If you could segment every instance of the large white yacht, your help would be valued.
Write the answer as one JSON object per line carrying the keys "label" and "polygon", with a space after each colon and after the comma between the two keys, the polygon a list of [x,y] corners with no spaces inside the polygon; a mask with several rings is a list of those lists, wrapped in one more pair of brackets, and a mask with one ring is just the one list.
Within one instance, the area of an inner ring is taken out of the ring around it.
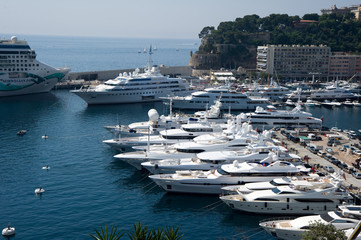
{"label": "large white yacht", "polygon": [[267,108],[257,107],[256,111],[254,112],[244,114],[240,114],[240,118],[244,118],[242,120],[243,122],[248,121],[255,127],[262,129],[270,129],[274,127],[281,127],[304,128],[311,128],[320,129],[322,126],[322,120],[317,118],[313,117],[311,113],[301,111],[301,106],[297,103],[295,108],[289,111],[287,110],[278,110],[271,108]]}
{"label": "large white yacht", "polygon": [[212,124],[212,125],[207,122],[198,122],[196,123],[183,124],[179,129],[162,130],[159,134],[161,135],[146,135],[138,137],[118,138],[111,139],[102,141],[105,143],[114,148],[121,150],[131,150],[132,147],[137,146],[144,146],[149,145],[160,144],[169,145],[177,143],[180,141],[190,141],[196,137],[200,135],[207,134],[214,132],[222,132],[224,127],[228,127],[224,124],[218,125]]}
{"label": "large white yacht", "polygon": [[170,95],[185,95],[189,93],[189,84],[185,79],[177,78],[170,78],[161,74],[155,66],[151,67],[151,60],[149,60],[147,66],[142,74],[138,68],[132,73],[120,73],[117,78],[106,81],[102,84],[95,86],[96,87],[81,88],[77,90],[72,90],[71,92],[77,95],[89,104],[110,104],[133,103],[161,101],[160,97],[166,97]]}
{"label": "large white yacht", "polygon": [[291,93],[291,92],[287,87],[279,86],[272,78],[271,81],[270,85],[266,86],[261,86],[255,83],[253,87],[252,87],[246,92],[247,96],[255,98],[261,98],[268,99],[272,101],[279,101],[286,96],[286,95]]}
{"label": "large white yacht", "polygon": [[297,175],[307,171],[304,167],[298,166],[297,167],[290,163],[282,161],[277,161],[269,165],[266,163],[247,163],[249,162],[239,163],[235,160],[233,164],[227,164],[223,165],[216,170],[215,169],[208,171],[178,171],[173,174],[169,174],[151,175],[149,176],[154,182],[165,190],[171,192],[206,194],[221,194],[221,187],[251,182],[269,181],[276,177]]}
{"label": "large white yacht", "polygon": [[268,99],[256,98],[255,99],[247,97],[245,93],[234,91],[236,90],[231,90],[229,85],[224,85],[224,86],[208,88],[204,89],[204,91],[197,91],[188,96],[183,97],[181,96],[170,97],[172,100],[173,108],[180,109],[204,109],[206,105],[210,105],[218,99],[221,98],[222,105],[221,108],[223,110],[246,110],[250,111],[255,110],[257,106],[265,107],[265,106],[269,105]]}
{"label": "large white yacht", "polygon": [[266,190],[256,190],[247,194],[238,194],[223,196],[219,198],[233,209],[248,212],[262,214],[305,215],[306,214],[321,214],[327,211],[336,210],[338,206],[344,202],[352,199],[352,197],[346,192],[339,189],[339,184],[331,182],[317,182],[295,181],[292,185],[284,186],[278,186],[272,189]]}
{"label": "large white yacht", "polygon": [[313,215],[300,217],[296,218],[286,219],[265,219],[258,224],[270,234],[275,237],[279,239],[287,239],[298,240],[303,239],[303,235],[310,229],[310,224],[314,223],[319,222],[323,224],[331,224],[339,230],[344,230],[349,229],[355,227],[359,223],[359,219],[350,218],[343,216],[341,212],[335,211],[331,211],[318,215]]}
{"label": "large white yacht", "polygon": [[36,60],[36,54],[34,50],[30,48],[27,42],[23,40],[19,40],[14,36],[9,40],[0,40],[0,97],[21,95],[28,94],[48,92],[55,86],[57,82],[61,80],[70,70],[66,68],[54,68]]}

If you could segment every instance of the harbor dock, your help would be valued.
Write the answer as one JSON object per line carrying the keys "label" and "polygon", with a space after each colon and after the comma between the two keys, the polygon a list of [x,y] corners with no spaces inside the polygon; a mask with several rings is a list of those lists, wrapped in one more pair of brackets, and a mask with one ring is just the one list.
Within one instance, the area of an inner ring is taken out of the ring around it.
{"label": "harbor dock", "polygon": [[[359,144],[359,139],[349,139],[347,135],[341,132],[336,133],[328,131],[317,132],[316,134],[322,138],[322,140],[316,141],[310,141],[311,144],[318,146],[320,150],[318,154],[309,150],[309,148],[303,147],[300,143],[296,143],[292,141],[284,135],[280,131],[276,131],[276,138],[291,152],[295,153],[299,156],[306,162],[310,165],[313,166],[316,171],[326,172],[323,168],[323,166],[332,166],[335,171],[341,170],[344,172],[344,176],[345,180],[343,184],[345,188],[352,188],[351,191],[359,195],[361,187],[361,181],[357,179],[351,174],[353,170],[360,171],[356,169],[352,165],[356,160],[361,157],[350,152],[352,151],[342,150],[346,144],[348,146],[353,146]],[[331,134],[340,136],[340,139],[337,145],[327,146],[328,140],[327,134]],[[328,161],[326,157],[327,155],[331,155],[342,163],[346,163],[345,168],[340,168],[340,164],[335,164],[330,161]],[[319,154],[325,152],[326,147],[332,149],[332,153]],[[300,131],[299,136],[308,134],[302,133]],[[319,156],[322,155],[323,157]]]}

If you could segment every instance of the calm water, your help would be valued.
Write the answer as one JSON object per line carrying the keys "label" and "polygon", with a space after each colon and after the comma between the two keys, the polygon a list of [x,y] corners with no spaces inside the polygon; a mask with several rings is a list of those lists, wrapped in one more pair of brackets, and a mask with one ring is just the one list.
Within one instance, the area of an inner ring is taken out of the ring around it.
{"label": "calm water", "polygon": [[[180,226],[180,231],[185,234],[184,239],[237,239],[246,237],[250,239],[270,239],[270,236],[258,227],[258,222],[268,216],[258,216],[239,213],[220,203],[217,196],[168,195],[149,180],[145,174],[113,158],[116,152],[101,142],[112,137],[102,126],[116,123],[119,119],[121,125],[136,121],[147,120],[147,111],[154,107],[161,113],[166,111],[161,103],[102,106],[88,107],[81,99],[67,91],[53,91],[53,93],[0,99],[0,145],[2,150],[0,154],[0,229],[6,227],[9,221],[17,228],[17,234],[11,239],[91,239],[88,235],[101,225],[115,225],[126,231],[131,230],[133,225],[139,221],[152,228],[170,225]],[[151,44],[156,45],[158,49],[153,56],[154,64],[177,65],[187,65],[189,58],[189,51],[196,49],[198,40],[143,40],[117,39],[21,36],[17,35],[20,39],[25,38],[37,53],[39,59],[53,66],[68,66],[74,71],[84,71],[143,67],[148,55],[137,52]],[[343,128],[361,129],[359,118],[361,114],[361,108],[343,108],[337,109],[314,108],[309,110],[317,117],[324,116],[325,125]],[[35,195],[33,190],[41,185],[47,191],[40,197]],[[28,133],[20,137],[15,134],[20,129],[27,129]],[[48,164],[52,168],[47,171],[40,168]],[[50,138],[45,140],[40,137],[45,134]]]}
{"label": "calm water", "polygon": [[[219,202],[218,197],[206,196],[174,195],[166,194],[149,180],[145,174],[113,158],[116,153],[101,141],[112,137],[102,126],[115,123],[117,119],[123,124],[146,119],[146,113],[152,107],[163,113],[163,105],[159,103],[87,107],[82,100],[66,91],[55,91],[49,94],[26,96],[0,100],[0,123],[2,127],[0,134],[0,144],[2,148],[0,162],[0,206],[1,226],[5,227],[9,221],[16,226],[17,232],[14,239],[90,239],[87,234],[92,233],[94,228],[106,224],[110,225],[114,224],[124,230],[131,230],[133,224],[139,221],[151,227],[163,227],[170,225],[180,226],[187,239],[231,239],[236,236],[251,236],[250,239],[270,238],[265,232],[259,231],[257,222],[264,217],[244,215],[234,212],[224,204],[212,209],[203,209],[209,205]],[[40,197],[35,195],[33,190],[41,185],[47,191]],[[18,129],[29,129],[25,136],[16,136]],[[48,164],[52,168],[47,171],[40,168]],[[40,138],[46,133],[50,139]]]}
{"label": "calm water", "polygon": [[[188,65],[190,55],[190,51],[196,51],[199,46],[199,39],[134,39],[102,38],[63,37],[41,36],[28,36],[18,35],[18,38],[27,40],[30,47],[36,51],[37,55],[37,59],[52,66],[59,67],[69,66],[73,72],[135,68],[141,68],[146,65],[148,58],[148,54],[143,53],[143,49],[149,50],[150,46],[158,48],[152,54],[153,64],[159,65],[163,64],[167,66],[183,66]],[[10,36],[4,35],[9,38]]]}

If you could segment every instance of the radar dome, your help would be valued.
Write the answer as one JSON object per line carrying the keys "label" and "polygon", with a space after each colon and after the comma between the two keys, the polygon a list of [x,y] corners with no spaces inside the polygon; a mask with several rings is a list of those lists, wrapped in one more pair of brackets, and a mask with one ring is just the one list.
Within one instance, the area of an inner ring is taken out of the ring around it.
{"label": "radar dome", "polygon": [[157,121],[159,117],[159,115],[157,111],[158,110],[152,109],[151,108],[148,112],[148,116],[150,121]]}
{"label": "radar dome", "polygon": [[16,42],[17,41],[17,37],[16,36],[12,36],[11,39],[11,41]]}

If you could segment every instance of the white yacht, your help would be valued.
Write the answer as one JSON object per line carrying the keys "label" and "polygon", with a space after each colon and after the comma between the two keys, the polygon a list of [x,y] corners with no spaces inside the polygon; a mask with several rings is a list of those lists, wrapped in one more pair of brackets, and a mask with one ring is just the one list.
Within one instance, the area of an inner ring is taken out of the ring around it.
{"label": "white yacht", "polygon": [[0,40],[0,97],[12,96],[39,93],[49,92],[56,84],[59,81],[71,70],[67,68],[54,68],[37,60],[35,51],[31,49],[27,42],[23,40],[19,40],[14,36],[9,40]]}
{"label": "white yacht", "polygon": [[142,146],[158,144],[169,145],[174,144],[180,141],[190,141],[194,138],[200,135],[207,134],[214,132],[222,132],[225,125],[217,125],[215,124],[211,125],[206,122],[199,122],[195,123],[183,124],[179,129],[175,129],[165,130],[160,131],[159,135],[146,135],[138,137],[118,138],[107,140],[102,141],[110,146],[123,151],[126,150],[131,150],[132,147],[137,146]]}
{"label": "white yacht", "polygon": [[328,179],[324,179],[320,178],[318,174],[310,174],[307,176],[303,176],[285,177],[272,179],[271,181],[265,182],[249,183],[242,185],[238,185],[223,187],[222,189],[224,194],[228,195],[241,194],[247,194],[255,191],[264,190],[269,190],[275,188],[279,186],[288,186],[294,183],[295,181],[298,182],[303,181],[301,182],[305,185],[310,184],[321,181],[329,181]]}
{"label": "white yacht", "polygon": [[309,231],[309,225],[313,223],[320,222],[324,224],[331,224],[339,230],[344,230],[349,229],[354,227],[358,224],[359,220],[343,216],[341,212],[335,211],[330,211],[319,215],[313,215],[300,217],[296,218],[286,219],[267,219],[260,222],[259,225],[270,234],[275,238],[288,240],[286,239],[298,240],[303,239],[303,235],[307,231]]}
{"label": "white yacht", "polygon": [[247,96],[254,98],[259,98],[268,99],[271,101],[279,101],[291,92],[287,87],[279,86],[272,78],[271,81],[270,85],[266,86],[260,86],[256,84],[247,91]]}
{"label": "white yacht", "polygon": [[315,128],[320,129],[322,125],[322,120],[317,118],[313,117],[311,113],[306,112],[302,111],[301,107],[298,103],[295,108],[289,111],[287,110],[280,110],[268,109],[257,107],[255,112],[248,113],[242,116],[244,121],[248,121],[255,127],[262,129],[270,129],[276,127],[308,128]]}
{"label": "white yacht", "polygon": [[277,161],[269,165],[266,163],[249,163],[245,162],[240,164],[236,161],[232,164],[226,164],[221,166],[217,170],[213,169],[209,171],[178,171],[173,174],[167,174],[153,175],[149,176],[154,182],[165,190],[171,192],[206,194],[221,194],[221,187],[251,182],[269,181],[276,177],[296,175],[308,170],[299,166],[297,167],[290,163],[282,161]]}
{"label": "white yacht", "polygon": [[149,150],[143,151],[128,152],[115,155],[114,158],[116,158],[125,162],[133,166],[139,170],[141,170],[144,162],[151,161],[153,162],[158,160],[169,159],[173,159],[174,161],[178,159],[189,158],[196,157],[196,154],[178,152],[177,150],[173,149],[163,149],[165,150],[147,151]]}
{"label": "white yacht", "polygon": [[231,90],[229,85],[225,85],[219,87],[207,88],[203,91],[197,91],[188,96],[182,97],[171,97],[173,106],[173,108],[180,109],[204,109],[205,106],[211,104],[218,99],[221,98],[222,105],[221,109],[224,110],[254,110],[258,106],[266,106],[270,104],[268,99],[255,99],[247,97],[247,95],[241,92],[238,92],[234,90]]}
{"label": "white yacht", "polygon": [[[167,159],[156,161],[152,161],[141,163],[142,167],[146,169],[153,174],[165,174],[174,173],[178,171],[187,170],[196,170],[207,171],[212,169],[216,169],[222,165],[231,163],[234,161],[231,159],[226,159],[212,160],[202,159],[195,157],[190,158],[172,159]],[[268,156],[262,159],[262,162],[266,162],[271,163],[280,160],[300,162],[300,158],[296,155],[293,157],[288,154],[282,154],[277,156],[275,153],[269,153]],[[257,159],[253,160],[254,159],[248,158],[247,160],[243,160],[239,158],[238,162],[247,161],[257,161]]]}
{"label": "white yacht", "polygon": [[223,196],[219,198],[233,209],[248,212],[262,214],[293,215],[320,214],[332,210],[336,210],[338,206],[344,202],[352,199],[352,197],[346,192],[339,189],[340,182],[317,182],[295,181],[292,185],[284,186],[280,186],[267,190],[256,190],[247,194],[238,194]]}
{"label": "white yacht", "polygon": [[82,88],[70,91],[77,95],[89,104],[109,104],[132,103],[148,102],[157,101],[161,101],[160,97],[166,97],[170,95],[185,95],[189,93],[189,84],[186,80],[179,78],[170,78],[162,75],[156,67],[151,67],[150,61],[142,74],[138,68],[132,73],[120,73],[117,78],[106,81],[103,83],[94,87]]}

